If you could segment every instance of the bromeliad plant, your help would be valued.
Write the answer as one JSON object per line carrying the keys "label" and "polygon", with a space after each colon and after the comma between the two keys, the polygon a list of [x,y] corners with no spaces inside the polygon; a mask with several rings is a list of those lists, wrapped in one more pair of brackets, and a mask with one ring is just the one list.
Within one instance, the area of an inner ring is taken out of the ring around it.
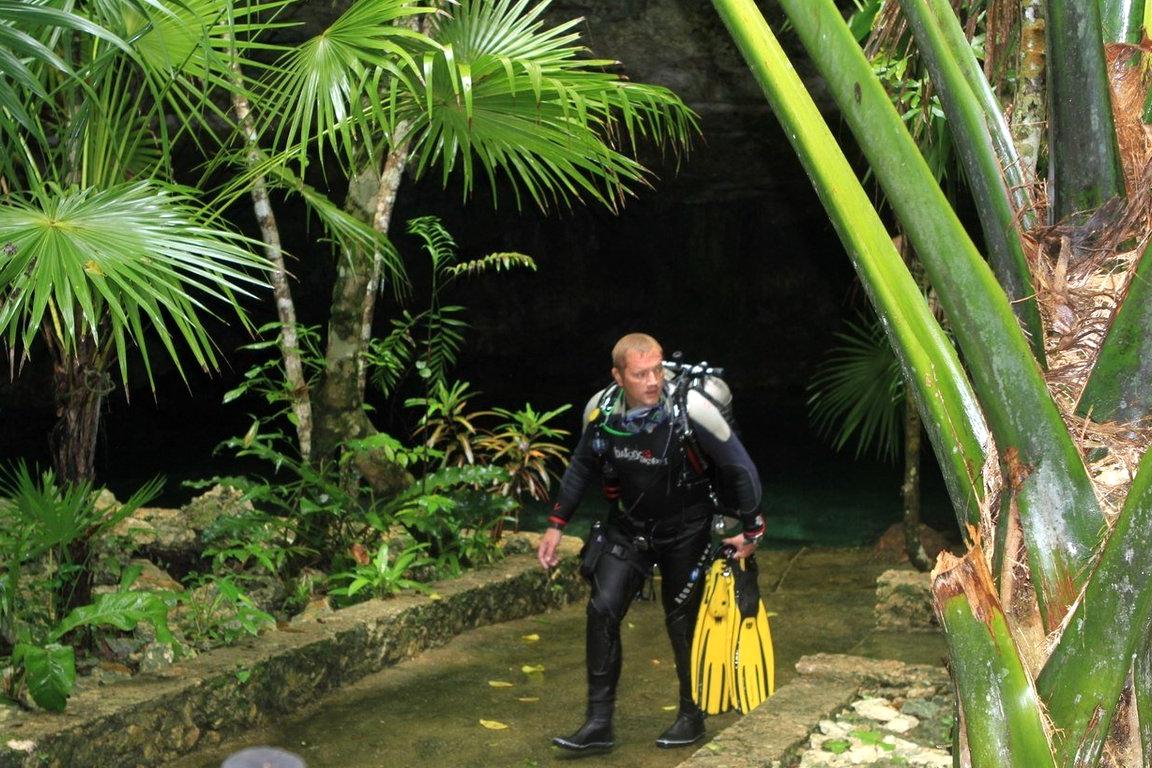
{"label": "bromeliad plant", "polygon": [[[1138,765],[1152,756],[1152,659],[1152,583],[1147,566],[1152,549],[1152,467],[1143,421],[1152,409],[1152,317],[1145,293],[1152,255],[1146,183],[1137,183],[1151,156],[1139,113],[1148,92],[1138,42],[1146,3],[1047,2],[1047,70],[1039,77],[1050,91],[1047,143],[1051,182],[1040,189],[1024,188],[1015,180],[1022,167],[1002,108],[948,0],[899,0],[938,93],[979,214],[988,263],[948,203],[832,0],[780,0],[780,4],[822,74],[901,225],[921,258],[965,361],[962,366],[833,136],[752,0],[713,1],[789,135],[888,332],[937,454],[969,552],[964,558],[940,557],[932,587],[951,651],[963,725],[957,760],[972,767]],[[1032,302],[1039,308],[1044,338],[1028,339],[1012,306]],[[1112,727],[1130,715],[1133,701],[1139,728]],[[1140,95],[1132,111],[1121,96],[1130,89]]]}

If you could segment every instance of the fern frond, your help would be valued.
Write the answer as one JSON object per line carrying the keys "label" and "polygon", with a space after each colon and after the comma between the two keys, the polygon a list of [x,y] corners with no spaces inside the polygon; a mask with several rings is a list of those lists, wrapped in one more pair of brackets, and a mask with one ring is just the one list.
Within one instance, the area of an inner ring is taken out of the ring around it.
{"label": "fern frond", "polygon": [[463,275],[470,276],[490,271],[509,271],[514,268],[524,268],[536,271],[537,265],[533,258],[525,254],[514,252],[496,252],[478,259],[446,267],[446,273],[453,278]]}
{"label": "fern frond", "polygon": [[414,218],[408,221],[408,232],[422,240],[424,248],[429,255],[435,270],[439,270],[447,263],[455,259],[456,243],[439,218],[435,216],[428,215]]}

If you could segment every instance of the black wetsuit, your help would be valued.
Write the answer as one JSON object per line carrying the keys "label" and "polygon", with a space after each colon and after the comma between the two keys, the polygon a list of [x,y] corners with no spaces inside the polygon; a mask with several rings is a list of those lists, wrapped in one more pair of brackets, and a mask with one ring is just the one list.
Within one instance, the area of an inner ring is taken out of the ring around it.
{"label": "black wetsuit", "polygon": [[[695,618],[701,596],[698,584],[710,554],[710,524],[715,508],[706,478],[693,470],[690,449],[675,423],[667,391],[661,405],[624,412],[621,394],[607,419],[594,415],[604,393],[595,395],[585,412],[586,425],[558,491],[551,521],[561,527],[569,520],[584,493],[593,482],[603,480],[606,494],[615,500],[603,530],[610,545],[598,559],[590,576],[592,592],[587,609],[587,667],[589,716],[611,717],[621,665],[620,624],[653,564],[660,568],[661,597],[679,679],[681,712],[696,711],[691,696],[690,653]],[[689,391],[686,410],[693,437],[692,441],[715,467],[747,534],[760,535],[765,526],[758,512],[761,488],[757,471],[742,444],[710,400]]]}

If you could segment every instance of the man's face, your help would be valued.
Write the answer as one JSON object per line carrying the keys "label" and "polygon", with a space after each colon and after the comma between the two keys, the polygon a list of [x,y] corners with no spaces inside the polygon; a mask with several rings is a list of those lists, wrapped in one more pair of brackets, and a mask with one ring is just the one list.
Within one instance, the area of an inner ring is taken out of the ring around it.
{"label": "man's face", "polygon": [[662,353],[659,349],[643,353],[633,350],[626,352],[624,370],[614,367],[612,371],[614,379],[624,391],[628,407],[654,406],[660,402],[664,381]]}

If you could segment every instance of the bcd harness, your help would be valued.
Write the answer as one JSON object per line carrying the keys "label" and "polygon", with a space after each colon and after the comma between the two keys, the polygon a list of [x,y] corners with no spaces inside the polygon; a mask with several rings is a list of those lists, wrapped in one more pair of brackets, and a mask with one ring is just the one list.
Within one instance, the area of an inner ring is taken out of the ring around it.
{"label": "bcd harness", "polygon": [[[681,458],[677,487],[684,489],[704,483],[708,498],[717,509],[723,506],[717,487],[717,474],[713,465],[698,443],[688,415],[688,394],[693,391],[712,403],[733,430],[731,391],[722,377],[723,369],[709,366],[706,362],[687,364],[674,360],[664,362],[668,391],[666,400],[672,430],[670,440],[676,441]],[[588,428],[598,430],[592,438],[592,450],[600,465],[603,479],[605,496],[614,502],[620,495],[619,481],[609,453],[609,441],[606,435],[630,437],[633,433],[613,427],[609,420],[623,401],[621,387],[614,382],[603,391],[594,408],[588,415]]]}

